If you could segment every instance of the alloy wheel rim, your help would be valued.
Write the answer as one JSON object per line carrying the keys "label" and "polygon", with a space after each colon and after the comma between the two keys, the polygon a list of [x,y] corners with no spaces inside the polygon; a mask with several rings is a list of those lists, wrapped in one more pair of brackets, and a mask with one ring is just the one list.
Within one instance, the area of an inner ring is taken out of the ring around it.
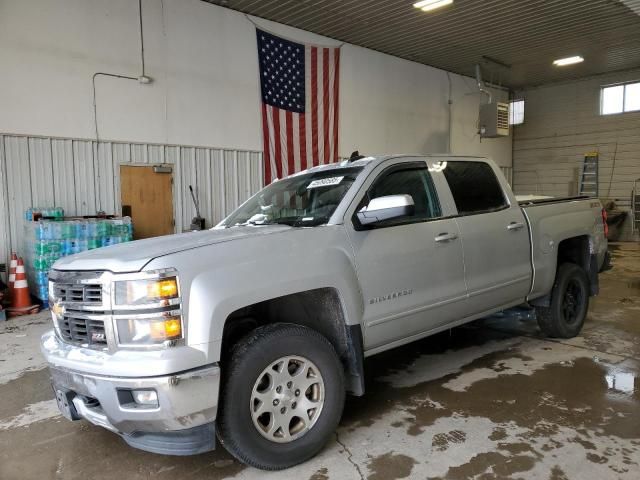
{"label": "alloy wheel rim", "polygon": [[572,324],[578,320],[578,316],[581,306],[583,293],[581,288],[577,281],[573,280],[568,283],[568,284],[565,290],[562,307],[563,314],[566,324]]}
{"label": "alloy wheel rim", "polygon": [[311,430],[320,416],[325,401],[325,386],[321,373],[315,364],[305,357],[299,356],[284,356],[273,362],[261,372],[254,384],[251,395],[250,410],[254,426],[262,436],[271,441],[278,443],[288,443],[301,437]]}

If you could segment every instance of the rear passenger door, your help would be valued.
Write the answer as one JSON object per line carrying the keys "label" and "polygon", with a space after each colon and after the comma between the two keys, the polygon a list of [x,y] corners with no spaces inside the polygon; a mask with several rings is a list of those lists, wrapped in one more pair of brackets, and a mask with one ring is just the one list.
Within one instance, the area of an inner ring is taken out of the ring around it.
{"label": "rear passenger door", "polygon": [[531,284],[530,240],[524,214],[510,192],[504,192],[497,175],[502,175],[497,168],[484,161],[478,160],[454,160],[443,163],[443,172],[455,201],[458,216],[456,220],[460,229],[464,254],[464,260],[469,299],[468,303],[469,315],[479,314],[495,308],[507,306],[524,301]]}
{"label": "rear passenger door", "polygon": [[[345,225],[352,244],[364,302],[365,349],[369,350],[416,336],[462,317],[466,295],[460,236],[455,219],[448,218],[453,207],[450,199],[446,204],[439,201],[433,179],[425,161],[408,162],[391,161],[379,166],[367,182],[347,214]],[[401,194],[411,195],[415,204],[415,215],[389,220],[371,227],[360,225],[355,214],[373,198]],[[438,180],[444,183],[441,175]]]}

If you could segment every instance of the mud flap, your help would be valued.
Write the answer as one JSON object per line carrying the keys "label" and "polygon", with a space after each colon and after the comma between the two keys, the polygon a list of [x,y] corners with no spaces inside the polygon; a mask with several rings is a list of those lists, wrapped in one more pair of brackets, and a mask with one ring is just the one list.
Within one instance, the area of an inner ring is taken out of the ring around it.
{"label": "mud flap", "polygon": [[364,370],[364,351],[362,333],[360,325],[348,325],[347,328],[348,339],[347,344],[349,350],[348,357],[348,367],[346,371],[347,376],[346,380],[347,392],[354,396],[361,396],[365,393]]}
{"label": "mud flap", "polygon": [[597,255],[591,253],[590,257],[590,261],[588,274],[590,286],[590,295],[593,296],[599,294],[599,275],[598,277],[599,272]]}
{"label": "mud flap", "polygon": [[605,257],[601,268],[600,271],[601,272],[607,271],[613,268],[613,266],[611,263],[611,256],[609,251],[605,252]]}

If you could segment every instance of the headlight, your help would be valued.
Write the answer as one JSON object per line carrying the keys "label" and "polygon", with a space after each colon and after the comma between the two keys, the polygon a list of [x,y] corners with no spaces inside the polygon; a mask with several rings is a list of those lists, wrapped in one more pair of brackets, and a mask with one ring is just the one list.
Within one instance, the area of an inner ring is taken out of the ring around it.
{"label": "headlight", "polygon": [[119,344],[124,345],[151,345],[160,344],[169,340],[176,340],[182,338],[182,322],[180,316],[136,319],[116,319]]}
{"label": "headlight", "polygon": [[178,286],[176,277],[166,277],[168,278],[155,279],[133,280],[115,282],[115,303],[118,305],[141,305],[153,303],[178,297]]}

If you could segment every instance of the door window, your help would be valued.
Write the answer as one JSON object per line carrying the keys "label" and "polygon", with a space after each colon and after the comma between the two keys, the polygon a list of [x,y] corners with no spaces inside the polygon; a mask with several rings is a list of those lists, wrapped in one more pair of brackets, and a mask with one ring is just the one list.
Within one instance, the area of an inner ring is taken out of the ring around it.
{"label": "door window", "polygon": [[453,196],[459,215],[466,215],[496,211],[509,207],[494,171],[487,163],[463,161],[448,161],[443,171]]}
{"label": "door window", "polygon": [[[358,207],[357,211],[368,204],[371,199],[385,196],[406,194],[411,196],[414,202],[415,210],[413,215],[393,219],[376,224],[376,228],[402,224],[418,222],[440,217],[441,211],[434,185],[426,167],[414,167],[404,165],[395,166],[384,172],[380,176],[372,185]],[[354,216],[354,222],[358,222],[357,217]]]}

